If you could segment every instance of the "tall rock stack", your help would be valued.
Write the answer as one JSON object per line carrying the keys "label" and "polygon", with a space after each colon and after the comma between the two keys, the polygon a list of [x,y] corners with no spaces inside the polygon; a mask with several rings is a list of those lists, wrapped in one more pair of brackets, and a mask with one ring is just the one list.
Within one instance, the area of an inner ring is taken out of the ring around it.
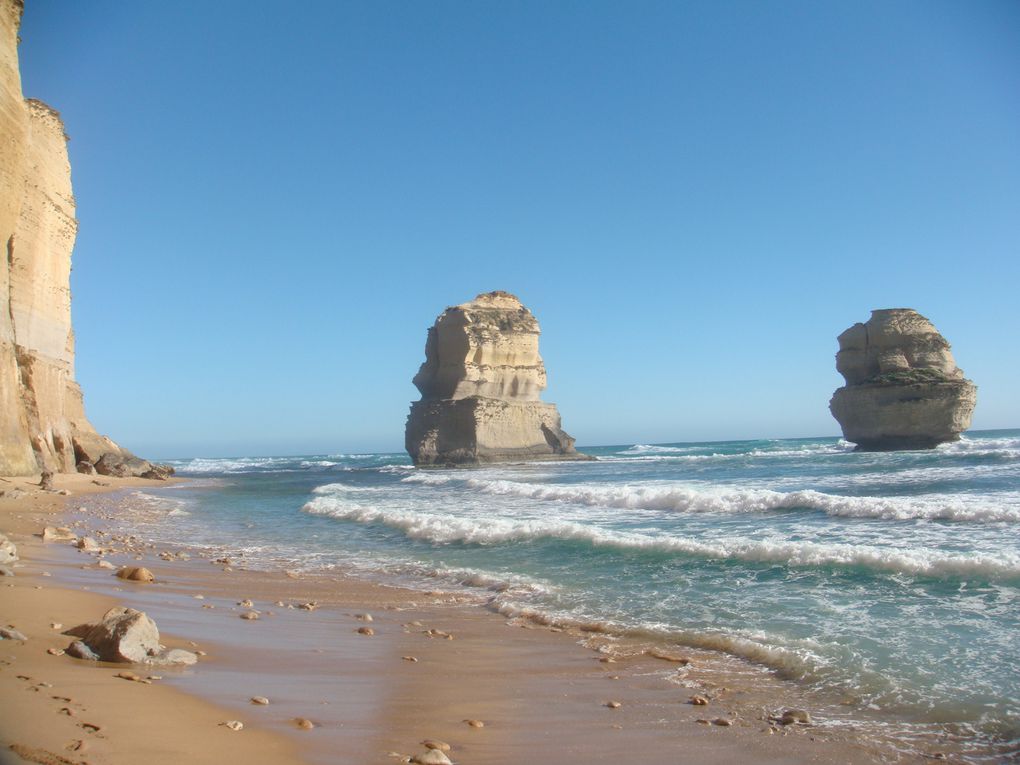
{"label": "tall rock stack", "polygon": [[546,371],[538,350],[539,324],[532,314],[514,295],[499,291],[480,295],[468,303],[447,308],[428,331],[425,360],[413,381],[423,398],[412,404],[405,431],[405,445],[416,465],[476,464],[507,461],[547,459],[552,460],[590,459],[574,450],[574,439],[563,431],[556,405],[539,401],[541,392],[546,386]]}
{"label": "tall rock stack", "polygon": [[882,309],[873,311],[868,323],[856,323],[840,335],[836,367],[847,383],[836,390],[830,402],[830,411],[840,424],[846,440],[855,443],[860,450],[877,451],[932,448],[941,443],[958,440],[961,433],[969,427],[976,400],[976,387],[955,364],[949,344],[928,319],[911,309]]}
{"label": "tall rock stack", "polygon": [[85,416],[81,391],[74,378],[74,336],[71,324],[69,277],[77,226],[64,127],[57,112],[39,101],[23,99],[17,53],[17,38],[23,7],[23,0],[0,0],[0,236],[4,256],[0,265],[0,475],[30,475],[44,471],[73,473],[80,462],[85,471],[107,454],[106,464],[112,474],[144,474],[155,468],[97,433]]}

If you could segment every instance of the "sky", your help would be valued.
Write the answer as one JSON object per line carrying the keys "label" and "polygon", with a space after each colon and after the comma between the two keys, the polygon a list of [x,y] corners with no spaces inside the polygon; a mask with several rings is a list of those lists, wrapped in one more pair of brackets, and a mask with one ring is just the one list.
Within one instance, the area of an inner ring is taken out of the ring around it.
{"label": "sky", "polygon": [[842,380],[835,370],[836,336],[876,308],[912,307],[929,317],[952,344],[958,364],[979,387],[974,429],[1020,427],[1020,44],[1020,4],[1009,0],[582,2],[347,2],[27,0],[19,47],[24,93],[58,108],[65,120],[80,227],[71,274],[78,375],[93,424],[147,458],[398,451],[428,328],[445,307],[497,288],[515,293],[539,318],[549,385],[543,399],[558,403],[565,429],[586,445],[839,435],[827,402]]}

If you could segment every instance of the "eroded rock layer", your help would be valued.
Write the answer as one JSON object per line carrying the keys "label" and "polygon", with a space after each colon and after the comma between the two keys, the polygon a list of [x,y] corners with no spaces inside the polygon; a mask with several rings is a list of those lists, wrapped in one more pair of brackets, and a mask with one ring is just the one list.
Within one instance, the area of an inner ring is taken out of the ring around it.
{"label": "eroded rock layer", "polygon": [[830,410],[841,426],[845,438],[863,450],[886,450],[932,448],[941,443],[958,440],[961,433],[969,427],[976,400],[976,387],[955,364],[949,344],[928,319],[911,309],[883,309],[873,311],[868,323],[856,323],[840,335],[837,368],[847,385],[836,390],[830,402]]}
{"label": "eroded rock layer", "polygon": [[[22,0],[0,0],[0,229],[4,257],[0,267],[0,475],[30,475],[41,471],[74,472],[79,463],[93,464],[109,453],[108,463],[136,459],[105,436],[99,435],[85,417],[81,391],[74,378],[74,337],[71,325],[69,277],[77,224],[64,128],[58,113],[41,102],[22,98],[17,52],[17,37],[23,6]],[[153,467],[145,462],[143,473]]]}
{"label": "eroded rock layer", "polygon": [[413,381],[423,398],[412,404],[405,431],[405,445],[416,465],[476,464],[503,461],[542,459],[588,459],[574,450],[574,439],[563,431],[556,405],[540,402],[540,393],[546,386],[546,372],[538,349],[539,325],[533,314],[515,297],[502,291],[483,294],[467,303],[447,308],[428,331],[425,360]]}

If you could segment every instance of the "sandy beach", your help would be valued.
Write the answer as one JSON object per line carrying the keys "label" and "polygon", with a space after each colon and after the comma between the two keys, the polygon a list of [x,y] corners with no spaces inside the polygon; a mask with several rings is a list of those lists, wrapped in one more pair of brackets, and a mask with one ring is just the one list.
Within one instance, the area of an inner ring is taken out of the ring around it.
{"label": "sandy beach", "polygon": [[[3,487],[28,492],[19,498],[0,498],[0,528],[19,548],[16,576],[0,579],[1,620],[29,639],[0,641],[0,692],[8,701],[0,727],[4,762],[65,763],[222,762],[227,756],[253,762],[402,762],[425,751],[425,738],[449,743],[451,760],[466,763],[661,762],[679,756],[705,763],[871,762],[896,758],[890,749],[856,740],[854,733],[800,725],[780,726],[766,719],[794,696],[792,686],[762,671],[753,685],[722,656],[695,651],[659,656],[595,632],[583,633],[507,619],[456,596],[386,587],[332,575],[312,577],[244,570],[243,561],[213,562],[176,550],[146,548],[140,541],[102,539],[101,508],[116,508],[120,490],[153,484],[142,479],[104,479],[101,487],[85,476],[57,476],[56,485],[71,496],[39,492],[29,480],[9,479]],[[47,652],[68,646],[67,627],[96,620],[115,604],[141,609],[156,620],[164,644],[202,652],[197,666],[178,669],[89,662]],[[86,554],[66,542],[42,542],[40,534],[46,525],[69,525],[77,535],[96,534],[107,555]],[[97,558],[149,567],[157,578],[153,584],[126,583],[97,565]],[[98,502],[85,502],[82,495],[111,491]],[[118,678],[125,670],[137,674],[145,683]],[[237,732],[223,724],[236,719],[245,727]],[[689,703],[696,694],[709,701],[705,707]],[[259,619],[240,619],[246,611],[257,611]],[[250,702],[258,695],[270,701],[265,706]]]}

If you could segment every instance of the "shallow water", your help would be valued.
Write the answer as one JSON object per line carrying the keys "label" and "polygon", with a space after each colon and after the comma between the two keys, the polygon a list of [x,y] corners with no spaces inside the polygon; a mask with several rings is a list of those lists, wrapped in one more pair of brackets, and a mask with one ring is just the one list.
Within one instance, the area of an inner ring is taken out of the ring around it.
{"label": "shallow water", "polygon": [[565,621],[593,623],[671,643],[718,649],[769,667],[812,690],[829,692],[855,716],[911,733],[942,733],[973,753],[1001,757],[1017,752],[1020,718],[1020,492],[1020,431],[989,431],[931,451],[866,454],[832,438],[586,448],[598,462],[538,463],[464,470],[415,470],[403,454],[178,460],[179,474],[203,479],[180,487],[135,493],[120,524],[159,543],[185,543],[244,558],[249,566],[315,569],[338,567],[360,575],[426,586],[466,587],[484,594],[504,614],[533,613]]}

